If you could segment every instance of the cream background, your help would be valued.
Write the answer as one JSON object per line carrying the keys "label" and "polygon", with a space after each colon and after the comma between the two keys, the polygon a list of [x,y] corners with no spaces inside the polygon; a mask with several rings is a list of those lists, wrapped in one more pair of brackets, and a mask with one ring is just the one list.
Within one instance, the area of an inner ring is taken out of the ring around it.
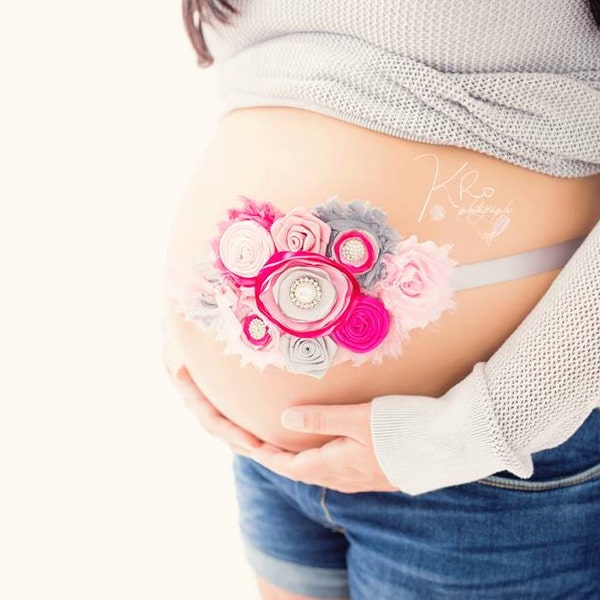
{"label": "cream background", "polygon": [[162,269],[170,220],[188,175],[211,134],[215,116],[213,73],[196,68],[194,53],[185,36],[178,2],[56,0],[38,3],[1,2],[0,8],[0,234],[2,371],[0,397],[0,597],[12,600],[59,598],[63,600],[128,599],[257,598],[251,572],[244,559],[239,539],[229,448],[203,431],[179,398],[162,365],[159,321],[162,305]]}

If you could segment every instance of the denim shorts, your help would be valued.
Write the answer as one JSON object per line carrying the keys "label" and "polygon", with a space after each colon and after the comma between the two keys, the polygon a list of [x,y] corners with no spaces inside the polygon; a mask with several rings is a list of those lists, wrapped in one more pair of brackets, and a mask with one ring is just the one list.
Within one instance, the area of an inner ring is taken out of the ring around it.
{"label": "denim shorts", "polygon": [[239,509],[239,524],[247,560],[256,574],[278,588],[312,598],[366,600],[492,599],[497,600],[600,600],[600,410],[594,409],[574,434],[557,447],[532,454],[534,473],[529,479],[522,479],[505,470],[480,480],[412,496],[401,492],[341,493],[325,487],[305,484],[281,476],[249,458],[234,454],[233,465]]}

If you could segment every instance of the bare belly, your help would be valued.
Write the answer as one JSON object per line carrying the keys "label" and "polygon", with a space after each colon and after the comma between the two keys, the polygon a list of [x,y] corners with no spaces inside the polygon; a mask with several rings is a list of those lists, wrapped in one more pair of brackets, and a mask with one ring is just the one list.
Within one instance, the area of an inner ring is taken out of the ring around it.
{"label": "bare belly", "polygon": [[[454,244],[451,256],[460,263],[474,262],[538,248],[588,234],[600,217],[600,175],[584,178],[557,178],[537,173],[468,149],[403,140],[308,111],[284,107],[258,107],[234,110],[220,120],[214,136],[204,152],[182,198],[172,227],[166,262],[168,267],[205,248],[208,240],[216,236],[216,226],[239,193],[259,201],[269,201],[284,212],[299,206],[310,208],[334,195],[345,201],[360,198],[387,212],[389,224],[404,237],[414,234],[420,240]],[[280,425],[280,412],[293,405],[309,403],[361,403],[383,394],[406,394],[438,397],[466,376],[477,361],[486,361],[530,312],[560,271],[553,270],[526,278],[455,292],[456,310],[443,314],[439,327],[413,330],[400,359],[386,359],[379,365],[368,363],[356,367],[347,362],[335,366],[320,380],[270,367],[261,372],[251,365],[242,368],[238,357],[223,354],[223,344],[173,312],[172,302],[165,302],[165,319],[179,345],[191,375],[212,403],[228,418],[264,440],[294,451],[324,444],[330,437],[288,431]],[[508,227],[495,237],[490,236],[496,216],[505,213],[511,218]]]}

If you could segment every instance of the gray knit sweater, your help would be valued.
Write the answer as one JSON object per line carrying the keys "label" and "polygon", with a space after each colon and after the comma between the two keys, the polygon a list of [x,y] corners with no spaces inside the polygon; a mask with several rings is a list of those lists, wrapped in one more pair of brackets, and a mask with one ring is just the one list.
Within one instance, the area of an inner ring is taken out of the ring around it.
{"label": "gray knit sweater", "polygon": [[314,110],[364,127],[408,139],[470,148],[525,167],[559,177],[578,177],[600,172],[600,29],[594,21],[587,0],[380,0],[353,2],[341,0],[233,0],[239,11],[230,26],[216,22],[203,28],[208,46],[215,59],[221,115],[236,107],[252,105],[286,105]]}
{"label": "gray knit sweater", "polygon": [[[385,0],[353,2],[346,0],[230,0],[240,11],[230,26],[218,23],[203,26],[208,47],[215,58],[221,116],[235,107],[265,105],[302,107],[402,138],[469,148],[536,171],[562,177],[580,177],[600,172],[600,30],[593,20],[587,0]],[[559,445],[568,439],[600,402],[600,222],[563,269],[536,307],[488,362],[478,362],[468,376],[439,399],[417,396],[386,396],[373,399],[371,429],[378,462],[390,481],[403,491],[413,495],[456,484],[467,483],[506,469],[525,479],[533,474],[536,452]]]}

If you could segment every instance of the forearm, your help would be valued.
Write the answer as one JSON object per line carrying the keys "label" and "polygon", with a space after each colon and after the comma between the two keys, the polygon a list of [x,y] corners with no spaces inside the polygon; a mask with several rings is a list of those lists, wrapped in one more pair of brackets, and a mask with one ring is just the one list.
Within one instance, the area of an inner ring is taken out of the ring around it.
{"label": "forearm", "polygon": [[373,442],[380,465],[392,483],[412,494],[475,480],[506,469],[521,477],[530,477],[533,472],[531,453],[559,445],[573,434],[595,406],[600,404],[600,223],[598,223],[561,271],[540,301],[505,342],[487,362],[477,362],[468,376],[440,398],[413,396],[384,396],[373,399],[371,425]]}
{"label": "forearm", "polygon": [[598,222],[577,251],[561,271],[546,293],[517,329],[485,364],[481,370],[493,409],[507,442],[516,448],[534,452],[559,445],[575,431],[593,408],[600,405],[600,222]]}

